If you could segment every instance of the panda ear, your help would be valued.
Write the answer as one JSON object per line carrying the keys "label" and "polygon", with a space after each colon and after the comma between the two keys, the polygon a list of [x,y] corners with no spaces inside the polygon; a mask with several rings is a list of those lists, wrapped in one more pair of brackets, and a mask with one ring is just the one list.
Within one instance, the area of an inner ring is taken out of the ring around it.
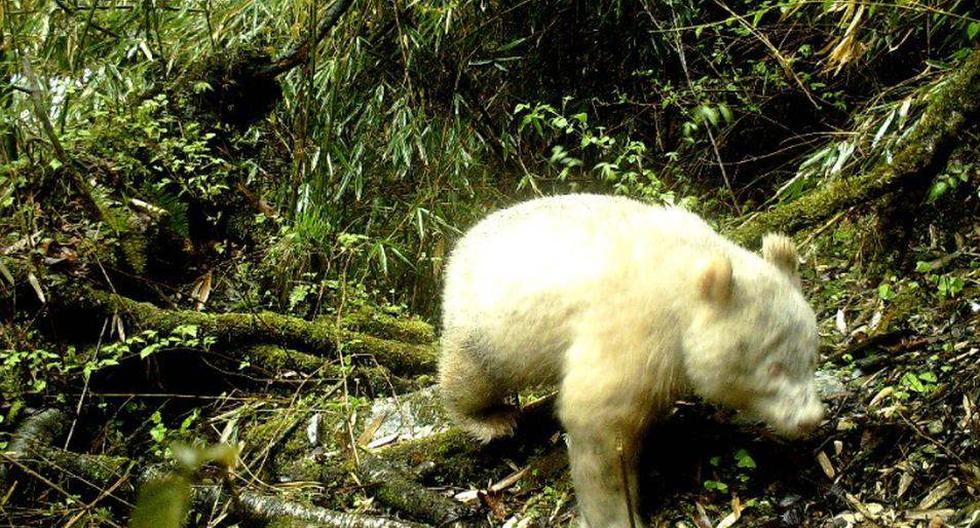
{"label": "panda ear", "polygon": [[733,272],[730,260],[725,255],[717,255],[705,260],[701,265],[698,275],[697,284],[700,296],[707,301],[717,304],[725,304],[731,299],[733,287]]}
{"label": "panda ear", "polygon": [[799,257],[795,246],[792,240],[788,237],[782,234],[770,233],[763,237],[761,253],[764,259],[774,265],[786,274],[795,284],[799,284]]}

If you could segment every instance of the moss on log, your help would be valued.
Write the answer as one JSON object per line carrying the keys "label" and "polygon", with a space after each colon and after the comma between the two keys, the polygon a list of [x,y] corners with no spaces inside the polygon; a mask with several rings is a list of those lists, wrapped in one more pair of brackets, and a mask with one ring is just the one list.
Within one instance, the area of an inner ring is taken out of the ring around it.
{"label": "moss on log", "polygon": [[368,308],[362,308],[343,317],[341,323],[342,327],[348,330],[368,334],[380,338],[421,345],[433,343],[435,339],[435,333],[433,327],[420,319],[413,317],[396,317]]}
{"label": "moss on log", "polygon": [[46,409],[26,418],[11,437],[7,451],[17,454],[28,453],[32,447],[37,446],[50,445],[66,432],[68,424],[68,417],[59,409]]}
{"label": "moss on log", "polygon": [[[54,478],[66,476],[78,481],[87,488],[85,491],[86,495],[97,495],[120,479],[124,479],[130,471],[139,465],[135,461],[125,457],[79,453],[48,446],[37,445],[32,447],[29,453],[31,464],[37,466],[39,473],[50,475]],[[138,479],[135,474],[133,479],[118,488],[113,497],[128,506],[127,500],[134,498]]]}
{"label": "moss on log", "polygon": [[[241,489],[233,493],[218,484],[194,485],[191,500],[192,507],[202,512],[218,510],[215,506],[228,505],[236,518],[280,527],[357,528],[422,528],[426,525],[374,516],[336,511],[291,500],[280,496]],[[129,508],[134,500],[138,486],[156,479],[174,478],[163,466],[151,466],[138,474],[130,472],[140,465],[134,460],[123,457],[78,453],[40,445],[31,445],[30,457],[22,457],[18,462],[33,471],[54,481],[67,477],[85,488],[86,495],[107,497],[117,505]],[[125,479],[128,474],[132,477],[118,486],[113,486],[121,479]],[[103,491],[111,488],[115,491],[106,495]]]}
{"label": "moss on log", "polygon": [[245,358],[252,364],[272,373],[280,373],[291,370],[308,374],[314,374],[319,378],[340,380],[346,376],[351,386],[364,388],[369,395],[378,395],[416,391],[433,382],[432,377],[424,374],[419,374],[409,378],[397,376],[383,365],[362,364],[347,373],[337,364],[322,357],[270,344],[261,344],[247,348],[244,352]]}
{"label": "moss on log", "polygon": [[485,445],[475,440],[459,429],[455,428],[423,438],[398,443],[378,450],[376,454],[388,462],[402,468],[425,468],[423,478],[436,484],[451,484],[460,485],[467,482],[479,488],[487,483],[477,479],[485,479],[488,473],[496,473],[495,477],[503,477],[512,469],[499,463],[504,459],[525,460],[538,456],[544,449],[548,449],[561,427],[554,415],[553,398],[549,397],[524,407],[518,419],[516,433],[512,438],[501,439]]}
{"label": "moss on log", "polygon": [[[270,523],[269,526],[306,526],[356,528],[421,528],[425,526],[415,523],[373,516],[335,511],[291,501],[272,495],[268,495],[242,490],[233,500],[233,510],[242,519]],[[217,491],[217,486],[212,486],[210,491]]]}
{"label": "moss on log", "polygon": [[[270,344],[260,344],[245,349],[243,357],[253,364],[272,372],[279,372],[289,370],[311,373],[328,367],[325,358],[292,349]],[[330,377],[325,372],[324,377]]]}
{"label": "moss on log", "polygon": [[830,218],[835,213],[880,197],[900,187],[908,181],[917,178],[931,178],[944,164],[950,150],[950,146],[976,115],[980,114],[980,49],[976,49],[969,57],[930,98],[920,121],[903,141],[899,150],[891,160],[884,160],[864,175],[835,180],[793,202],[775,207],[750,218],[739,226],[727,232],[728,237],[746,246],[756,246],[767,232],[774,231],[792,233]]}
{"label": "moss on log", "polygon": [[372,495],[381,503],[399,512],[403,512],[413,518],[440,526],[456,526],[458,521],[475,516],[474,511],[451,499],[429,490],[411,478],[407,474],[379,457],[369,456],[361,460],[357,468],[357,475],[363,483],[373,487]]}
{"label": "moss on log", "polygon": [[3,455],[4,463],[0,464],[0,482],[5,488],[10,485],[9,481],[12,474],[16,473],[15,469],[18,459],[31,455],[36,448],[49,445],[65,434],[68,428],[68,417],[59,409],[46,409],[25,419],[13,433]]}
{"label": "moss on log", "polygon": [[215,338],[217,346],[228,348],[238,346],[265,343],[303,350],[319,356],[336,357],[338,343],[345,356],[363,360],[369,357],[396,374],[415,375],[435,372],[436,363],[435,347],[430,344],[415,344],[383,339],[362,333],[345,330],[324,322],[313,322],[272,312],[215,314],[186,310],[161,309],[149,303],[137,301],[118,295],[87,288],[79,288],[60,297],[61,308],[73,312],[83,312],[88,316],[95,314],[106,316],[119,313],[136,329],[152,329],[162,332],[171,332],[179,326],[195,325],[201,335]]}

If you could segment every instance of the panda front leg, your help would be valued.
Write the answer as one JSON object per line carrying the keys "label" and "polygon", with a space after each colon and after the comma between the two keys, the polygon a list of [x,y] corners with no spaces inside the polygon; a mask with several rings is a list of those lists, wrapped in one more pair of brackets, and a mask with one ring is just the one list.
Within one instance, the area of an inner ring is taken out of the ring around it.
{"label": "panda front leg", "polygon": [[604,369],[595,370],[586,365],[570,365],[559,394],[559,415],[569,437],[568,447],[571,470],[583,528],[631,528],[643,526],[638,511],[637,456],[647,414],[641,398],[632,398],[626,391],[630,390],[629,384],[618,383],[615,375],[610,375],[613,365],[606,364]]}

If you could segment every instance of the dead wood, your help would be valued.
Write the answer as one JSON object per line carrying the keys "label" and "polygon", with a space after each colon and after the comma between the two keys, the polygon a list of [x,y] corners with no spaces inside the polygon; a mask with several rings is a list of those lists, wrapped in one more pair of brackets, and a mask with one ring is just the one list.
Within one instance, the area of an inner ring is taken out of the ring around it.
{"label": "dead wood", "polygon": [[517,421],[516,433],[513,437],[500,439],[485,445],[475,440],[464,432],[455,428],[426,437],[398,443],[378,450],[376,454],[394,467],[407,468],[423,468],[434,460],[438,463],[420,471],[422,478],[438,482],[455,483],[474,482],[486,474],[487,465],[506,458],[511,458],[518,461],[533,458],[541,447],[560,441],[560,426],[554,414],[553,397],[546,397],[524,407]]}

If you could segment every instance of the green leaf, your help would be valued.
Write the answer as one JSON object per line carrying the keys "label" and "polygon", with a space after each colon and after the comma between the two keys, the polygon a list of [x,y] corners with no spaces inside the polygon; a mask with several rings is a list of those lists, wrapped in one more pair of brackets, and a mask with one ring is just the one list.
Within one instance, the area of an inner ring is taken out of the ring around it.
{"label": "green leaf", "polygon": [[161,347],[161,343],[153,343],[141,349],[139,355],[140,359],[144,359],[149,356],[158,351]]}
{"label": "green leaf", "polygon": [[176,336],[187,337],[193,338],[198,336],[198,326],[191,324],[184,325],[180,325],[173,329],[172,334]]}
{"label": "green leaf", "polygon": [[737,462],[737,467],[742,468],[751,469],[755,469],[757,466],[755,461],[745,449],[739,449],[735,454],[735,458]]}
{"label": "green leaf", "polygon": [[311,290],[311,285],[305,284],[299,284],[290,291],[288,298],[288,305],[290,311],[294,310],[298,305],[306,299]]}
{"label": "green leaf", "polygon": [[887,301],[893,299],[895,296],[895,294],[888,283],[883,283],[879,286],[878,291],[879,297],[883,300]]}
{"label": "green leaf", "polygon": [[980,32],[980,22],[971,22],[967,28],[967,35],[970,40],[973,40]]}
{"label": "green leaf", "polygon": [[918,378],[923,381],[929,383],[936,383],[938,380],[937,375],[932,372],[924,372],[918,374]]}
{"label": "green leaf", "polygon": [[946,180],[940,179],[933,183],[929,190],[927,201],[931,203],[937,200],[943,196],[949,189],[949,185]]}
{"label": "green leaf", "polygon": [[925,387],[920,380],[919,377],[912,373],[907,373],[903,375],[901,380],[903,385],[911,389],[916,392],[922,393],[926,391]]}
{"label": "green leaf", "polygon": [[719,114],[716,110],[706,105],[702,105],[699,109],[699,113],[703,119],[711,123],[711,125],[716,126],[718,125]]}
{"label": "green leaf", "polygon": [[728,106],[724,104],[719,104],[718,109],[722,116],[725,122],[729,124],[733,122],[733,114]]}
{"label": "green leaf", "polygon": [[716,490],[724,493],[728,491],[728,485],[723,482],[711,480],[706,480],[703,484],[704,488],[710,490]]}

